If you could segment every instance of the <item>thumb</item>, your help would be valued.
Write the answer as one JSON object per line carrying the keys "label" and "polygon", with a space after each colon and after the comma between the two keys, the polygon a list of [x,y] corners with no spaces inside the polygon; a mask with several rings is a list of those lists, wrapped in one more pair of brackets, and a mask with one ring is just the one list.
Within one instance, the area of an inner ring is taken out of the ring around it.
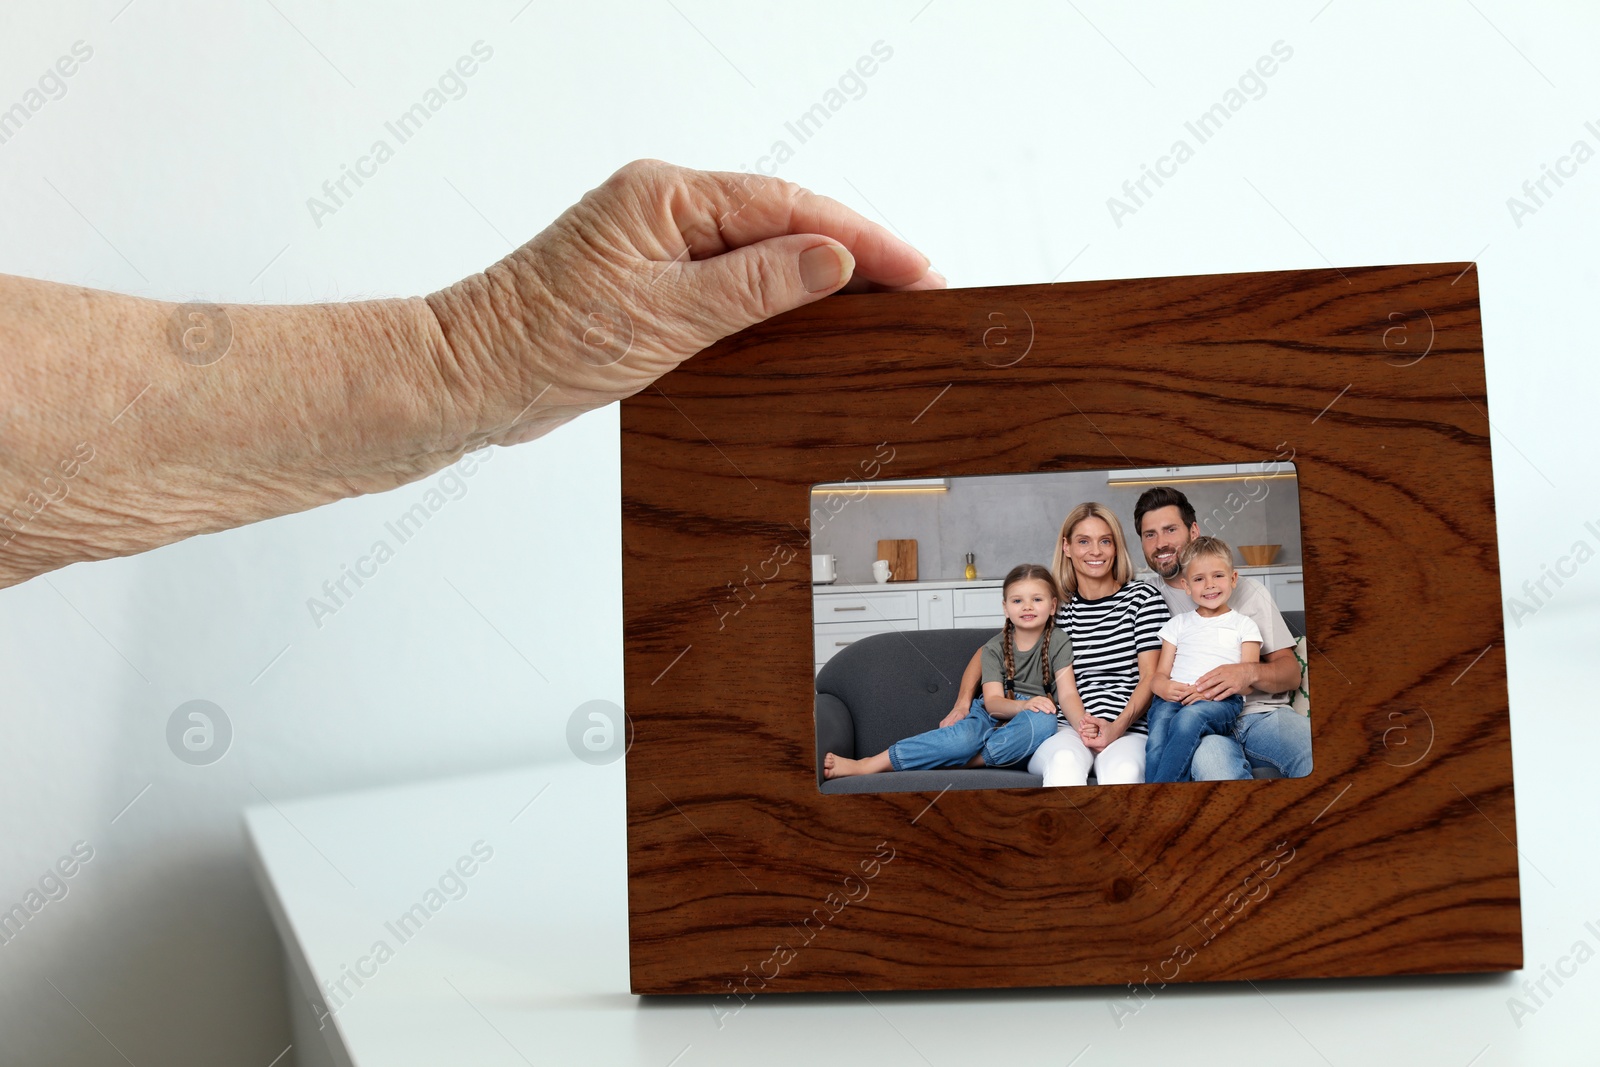
{"label": "thumb", "polygon": [[854,271],[855,259],[844,245],[821,235],[776,236],[717,256],[683,264],[683,281],[704,313],[705,325],[716,333],[708,342],[721,339],[773,316],[816,301],[843,287]]}

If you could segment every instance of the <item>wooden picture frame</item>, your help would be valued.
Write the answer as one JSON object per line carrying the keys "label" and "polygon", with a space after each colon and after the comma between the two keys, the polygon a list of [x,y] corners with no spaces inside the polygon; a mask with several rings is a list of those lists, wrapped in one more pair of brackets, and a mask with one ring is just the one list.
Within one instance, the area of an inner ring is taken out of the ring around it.
{"label": "wooden picture frame", "polygon": [[[1522,967],[1518,862],[1488,416],[1476,269],[1456,263],[1106,281],[829,298],[727,339],[621,405],[625,698],[634,738],[626,757],[632,990],[642,994],[715,994],[724,1012],[771,992],[1134,984],[1134,997],[1168,982],[1496,971]],[[1317,681],[1312,720],[1315,769],[1304,779],[823,796],[815,778],[809,519],[811,485],[862,478],[873,455],[884,478],[1264,461],[1288,443],[1299,475],[1308,634]]]}

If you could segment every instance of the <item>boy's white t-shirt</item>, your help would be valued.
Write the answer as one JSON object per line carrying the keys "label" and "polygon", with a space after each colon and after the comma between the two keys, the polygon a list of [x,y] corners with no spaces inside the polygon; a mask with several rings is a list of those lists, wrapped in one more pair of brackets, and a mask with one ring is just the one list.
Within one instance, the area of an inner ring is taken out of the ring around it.
{"label": "boy's white t-shirt", "polygon": [[[1259,581],[1250,577],[1240,577],[1229,602],[1230,610],[1242,613],[1254,621],[1262,635],[1260,657],[1264,661],[1277,650],[1296,647],[1296,638],[1287,625],[1273,598]],[[1252,689],[1246,693],[1242,714],[1260,713],[1288,707],[1295,690],[1269,694]],[[1194,602],[1182,588],[1169,585],[1158,576],[1148,579],[1161,593],[1174,616],[1194,610]]]}
{"label": "boy's white t-shirt", "polygon": [[1190,685],[1216,666],[1240,663],[1242,642],[1262,642],[1262,636],[1255,622],[1232,608],[1218,616],[1203,617],[1196,610],[1174,615],[1157,633],[1161,639],[1174,645],[1176,650],[1170,676],[1173,681]]}

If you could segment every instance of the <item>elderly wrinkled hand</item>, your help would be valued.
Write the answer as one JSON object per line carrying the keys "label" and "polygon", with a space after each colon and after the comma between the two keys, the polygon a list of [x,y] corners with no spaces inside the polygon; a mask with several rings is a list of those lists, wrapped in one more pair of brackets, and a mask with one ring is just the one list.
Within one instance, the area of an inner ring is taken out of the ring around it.
{"label": "elderly wrinkled hand", "polygon": [[[193,306],[0,274],[0,321],[8,330],[0,383],[13,417],[0,420],[0,501],[22,502],[0,516],[0,589],[71,563],[120,556],[418,481],[486,444],[513,445],[541,435],[583,413],[637,393],[699,351],[759,321],[842,290],[914,290],[945,286],[921,253],[839,203],[773,177],[701,172],[646,159],[623,167],[529,242],[489,268],[430,296],[311,305],[199,304]],[[38,472],[76,472],[91,459],[90,474],[73,479],[70,496]]]}
{"label": "elderly wrinkled hand", "polygon": [[749,174],[698,171],[644,159],[623,167],[529,242],[488,270],[429,297],[464,383],[477,391],[484,421],[478,431],[488,443],[516,444],[590,409],[633,395],[697,352],[757,322],[839,291],[931,289],[946,284],[921,253],[844,206],[786,181]]}

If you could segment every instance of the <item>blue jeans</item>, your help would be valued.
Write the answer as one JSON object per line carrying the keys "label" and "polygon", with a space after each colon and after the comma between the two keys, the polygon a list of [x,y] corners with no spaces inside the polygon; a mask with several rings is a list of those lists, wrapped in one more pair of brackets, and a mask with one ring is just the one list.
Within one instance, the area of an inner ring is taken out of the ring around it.
{"label": "blue jeans", "polygon": [[1288,707],[1279,707],[1268,711],[1240,715],[1231,733],[1215,735],[1203,738],[1193,758],[1192,776],[1195,781],[1240,780],[1253,778],[1252,767],[1263,767],[1275,770],[1285,777],[1302,777],[1311,773],[1312,763],[1309,718]]}
{"label": "blue jeans", "polygon": [[1055,734],[1058,724],[1056,714],[1034,711],[1022,711],[1009,720],[997,720],[988,713],[980,696],[973,701],[967,717],[948,727],[937,728],[894,743],[887,751],[894,770],[909,770],[964,766],[976,754],[982,754],[985,765],[998,767],[1025,762],[1044,741]]}
{"label": "blue jeans", "polygon": [[1145,781],[1154,783],[1186,781],[1190,779],[1191,762],[1204,737],[1215,735],[1230,735],[1243,704],[1243,695],[1236,694],[1223,700],[1199,700],[1186,705],[1160,698],[1153,698],[1147,713],[1149,732],[1146,749]]}

